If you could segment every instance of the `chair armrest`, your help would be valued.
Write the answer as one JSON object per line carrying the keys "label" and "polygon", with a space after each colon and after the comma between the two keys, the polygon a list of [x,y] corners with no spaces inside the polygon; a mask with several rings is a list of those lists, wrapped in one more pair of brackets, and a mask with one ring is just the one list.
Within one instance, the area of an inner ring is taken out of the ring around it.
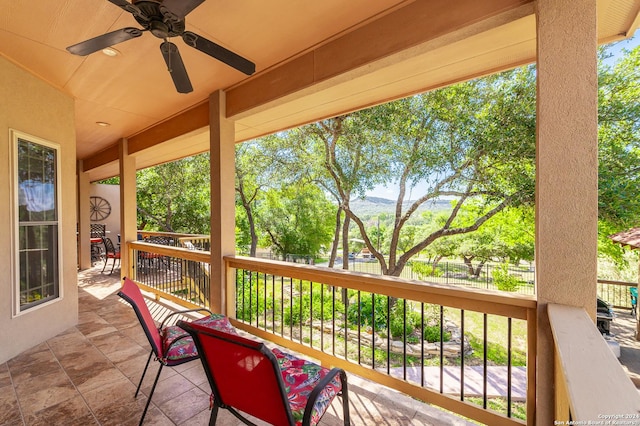
{"label": "chair armrest", "polygon": [[194,309],[182,310],[174,312],[166,316],[163,320],[159,328],[160,331],[164,327],[167,320],[176,315],[178,315],[191,312],[206,312],[210,315],[214,314],[208,309],[204,308],[198,308]]}
{"label": "chair armrest", "polygon": [[340,368],[333,368],[329,373],[318,382],[310,394],[305,408],[302,423],[304,425],[310,424],[311,415],[312,415],[313,408],[320,393],[337,375],[340,375],[341,391],[345,397],[348,396],[346,372]]}

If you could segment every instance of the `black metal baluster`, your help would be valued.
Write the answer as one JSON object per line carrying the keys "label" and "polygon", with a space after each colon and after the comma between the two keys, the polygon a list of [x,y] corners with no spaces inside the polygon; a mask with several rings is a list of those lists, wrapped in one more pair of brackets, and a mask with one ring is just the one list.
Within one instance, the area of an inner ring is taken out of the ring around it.
{"label": "black metal baluster", "polygon": [[407,380],[407,337],[406,333],[407,321],[407,304],[406,299],[403,299],[403,329],[402,333],[403,339],[403,380]]}
{"label": "black metal baluster", "polygon": [[390,375],[390,350],[391,338],[390,321],[391,301],[391,297],[387,295],[387,321],[386,325],[387,331],[387,349],[386,353],[387,365],[387,375]]}
{"label": "black metal baluster", "polygon": [[361,364],[361,306],[362,308],[361,301],[361,292],[362,291],[358,290],[357,295],[357,340],[358,344],[357,353],[357,361],[360,366]]}
{"label": "black metal baluster", "polygon": [[461,339],[460,345],[461,349],[460,352],[461,356],[460,359],[460,400],[464,402],[464,381],[465,375],[464,370],[465,366],[464,357],[465,359],[464,348],[464,315],[465,311],[461,309],[461,329],[460,331],[461,335],[460,339]]}
{"label": "black metal baluster", "polygon": [[310,336],[310,341],[309,343],[311,348],[313,348],[313,283],[314,282],[310,281],[310,313],[309,311],[310,317],[310,326],[309,330]]}
{"label": "black metal baluster", "polygon": [[302,338],[303,334],[303,296],[302,279],[300,279],[299,282],[299,305],[300,309],[299,310],[299,342],[301,343],[303,342]]}
{"label": "black metal baluster", "polygon": [[348,358],[348,336],[349,332],[348,328],[347,319],[348,308],[349,302],[348,297],[348,293],[346,288],[344,288],[341,292],[347,296],[344,299],[345,305],[343,322],[344,322],[343,326],[344,332],[344,355],[346,361]]}
{"label": "black metal baluster", "polygon": [[290,286],[290,298],[289,296],[290,302],[290,332],[289,337],[293,342],[293,320],[294,316],[293,311],[293,278],[289,278]]}
{"label": "black metal baluster", "polygon": [[324,338],[323,340],[324,332],[324,290],[325,284],[322,283],[321,285],[320,298],[321,296],[320,302],[321,306],[320,319],[320,350],[324,352]]}
{"label": "black metal baluster", "polygon": [[487,315],[485,312],[483,315],[483,408],[486,409],[487,407],[487,379],[488,373],[487,369],[488,363],[487,364],[488,347],[487,349],[488,341]]}
{"label": "black metal baluster", "polygon": [[331,293],[332,291],[332,355],[335,356],[335,339],[336,331],[335,327],[336,319],[335,298],[336,295],[335,286],[332,286]]}
{"label": "black metal baluster", "polygon": [[440,304],[440,351],[439,355],[440,367],[440,393],[443,393],[444,383],[444,357],[443,353],[444,337],[444,307]]}
{"label": "black metal baluster", "polygon": [[507,381],[507,417],[512,417],[512,409],[511,411],[512,403],[512,319],[510,316],[508,319],[508,331],[507,329],[508,337],[508,345],[507,352],[508,350]]}
{"label": "black metal baluster", "polygon": [[375,340],[376,332],[375,311],[375,293],[371,293],[372,301],[371,306],[372,304],[372,320],[371,324],[372,330],[372,369],[375,370]]}
{"label": "black metal baluster", "polygon": [[275,315],[276,309],[275,288],[275,283],[276,279],[275,275],[272,275],[272,326],[271,330],[275,333],[275,319],[276,313]]}
{"label": "black metal baluster", "polygon": [[285,300],[284,295],[284,276],[280,276],[281,286],[281,298],[280,302],[281,306],[281,315],[280,319],[281,325],[281,335],[284,336],[284,307]]}
{"label": "black metal baluster", "polygon": [[420,343],[421,347],[420,370],[420,382],[422,387],[424,387],[424,344],[425,324],[425,320],[424,316],[425,316],[424,304],[422,301],[421,306],[421,322]]}

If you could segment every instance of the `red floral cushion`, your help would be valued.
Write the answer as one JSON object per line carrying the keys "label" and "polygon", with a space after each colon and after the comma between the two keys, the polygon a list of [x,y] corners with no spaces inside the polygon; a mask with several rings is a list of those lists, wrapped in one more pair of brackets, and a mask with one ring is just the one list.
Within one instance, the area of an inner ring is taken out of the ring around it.
{"label": "red floral cushion", "polygon": [[[288,396],[290,407],[297,425],[301,425],[304,414],[305,407],[310,394],[314,387],[322,378],[328,374],[330,370],[321,366],[306,360],[298,358],[274,348],[272,351],[278,361]],[[311,425],[317,424],[331,403],[333,399],[341,390],[341,383],[338,375],[321,392],[313,408],[311,419]]]}
{"label": "red floral cushion", "polygon": [[[167,326],[161,330],[161,334],[163,355],[162,357],[163,361],[169,364],[175,363],[190,358],[194,358],[198,356],[197,350],[191,336],[184,330],[177,326]],[[213,315],[194,321],[200,324],[229,333],[237,334],[235,328],[231,325],[226,316],[219,314],[211,314]]]}
{"label": "red floral cushion", "polygon": [[168,326],[162,329],[161,334],[163,355],[162,360],[168,363],[172,363],[189,358],[193,358],[198,356],[197,350],[191,336],[183,329],[177,326]]}

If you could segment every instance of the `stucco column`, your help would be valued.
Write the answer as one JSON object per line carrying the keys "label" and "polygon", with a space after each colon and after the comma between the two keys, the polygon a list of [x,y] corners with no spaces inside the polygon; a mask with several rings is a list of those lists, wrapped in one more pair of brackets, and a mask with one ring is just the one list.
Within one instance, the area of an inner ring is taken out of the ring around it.
{"label": "stucco column", "polygon": [[537,372],[536,425],[553,425],[554,404],[553,357],[554,347],[547,312],[547,303],[555,303],[583,307],[595,320],[597,273],[597,62],[596,2],[592,0],[537,0],[537,162],[536,203],[536,277],[538,302],[537,337]]}
{"label": "stucco column", "polygon": [[119,166],[120,188],[120,215],[121,253],[121,277],[129,276],[133,276],[133,265],[129,261],[128,251],[126,243],[137,239],[137,211],[136,188],[136,165],[135,158],[128,154],[128,143],[127,139],[122,139],[119,144]]}
{"label": "stucco column", "polygon": [[83,171],[83,161],[79,160],[76,167],[77,179],[77,216],[78,266],[80,270],[91,268],[90,221],[90,183],[88,174]]}
{"label": "stucco column", "polygon": [[211,281],[210,292],[211,310],[233,316],[233,305],[232,300],[227,300],[226,281],[226,274],[223,256],[235,254],[235,129],[234,122],[226,118],[225,93],[221,91],[212,93],[209,100],[210,122],[211,202]]}

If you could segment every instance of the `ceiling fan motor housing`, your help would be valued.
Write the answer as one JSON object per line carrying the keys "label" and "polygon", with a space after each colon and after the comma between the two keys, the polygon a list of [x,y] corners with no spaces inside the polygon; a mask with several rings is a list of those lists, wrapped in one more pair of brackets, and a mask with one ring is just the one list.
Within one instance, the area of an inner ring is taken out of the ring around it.
{"label": "ceiling fan motor housing", "polygon": [[134,13],[134,17],[138,23],[155,36],[162,39],[179,36],[185,31],[185,19],[181,20],[177,18],[157,1],[149,0],[143,0],[132,3],[140,10],[140,16]]}

